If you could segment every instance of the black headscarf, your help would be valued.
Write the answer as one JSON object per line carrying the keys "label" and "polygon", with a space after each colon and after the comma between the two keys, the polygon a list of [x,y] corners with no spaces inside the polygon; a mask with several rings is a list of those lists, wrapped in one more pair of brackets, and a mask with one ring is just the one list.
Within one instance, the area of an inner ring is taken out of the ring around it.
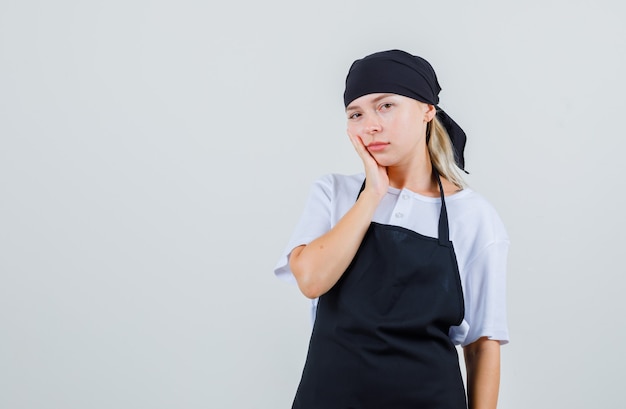
{"label": "black headscarf", "polygon": [[441,90],[434,69],[425,59],[400,50],[389,50],[372,54],[355,61],[350,68],[346,80],[346,86],[344,94],[344,103],[346,108],[354,100],[362,96],[373,93],[392,93],[408,97],[435,106],[437,111],[437,117],[447,131],[454,149],[455,157],[458,166],[463,170],[465,165],[463,154],[466,142],[466,134],[455,121],[451,118],[438,106],[439,100],[438,94]]}

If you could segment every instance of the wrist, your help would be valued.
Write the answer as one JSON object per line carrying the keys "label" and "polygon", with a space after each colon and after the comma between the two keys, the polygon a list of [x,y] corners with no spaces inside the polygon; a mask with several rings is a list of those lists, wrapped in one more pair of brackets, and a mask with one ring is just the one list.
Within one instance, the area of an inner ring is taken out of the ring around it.
{"label": "wrist", "polygon": [[357,201],[361,206],[369,210],[373,216],[373,214],[385,193],[381,193],[365,188],[361,193]]}

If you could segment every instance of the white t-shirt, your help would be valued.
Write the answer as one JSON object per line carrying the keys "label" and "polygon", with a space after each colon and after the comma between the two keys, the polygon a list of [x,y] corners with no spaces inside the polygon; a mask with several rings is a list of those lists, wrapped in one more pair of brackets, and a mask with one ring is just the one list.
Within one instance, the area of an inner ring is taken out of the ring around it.
{"label": "white t-shirt", "polygon": [[[452,327],[449,334],[453,343],[465,346],[484,336],[504,344],[509,341],[506,313],[505,289],[506,285],[506,268],[509,239],[502,222],[495,210],[483,197],[467,188],[445,198],[449,221],[450,240],[453,244],[458,264],[465,303],[465,318],[460,326]],[[354,175],[327,174],[313,183],[302,215],[274,271],[277,277],[295,283],[288,261],[291,250],[300,245],[305,245],[329,231],[354,204],[365,176],[361,173]],[[430,237],[438,237],[438,224],[441,202],[440,198],[427,197],[408,190],[390,187],[377,208],[373,220],[378,223],[400,226]],[[312,318],[315,314],[317,300],[312,301]]]}

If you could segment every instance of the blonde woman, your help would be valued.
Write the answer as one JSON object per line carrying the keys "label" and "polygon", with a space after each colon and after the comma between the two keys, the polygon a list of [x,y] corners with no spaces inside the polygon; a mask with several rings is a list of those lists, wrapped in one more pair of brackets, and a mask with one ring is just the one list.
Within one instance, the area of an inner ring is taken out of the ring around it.
{"label": "blonde woman", "polygon": [[[348,135],[364,165],[364,173],[353,175],[327,174],[314,183],[303,214],[274,272],[278,277],[295,281],[304,295],[314,301],[314,322],[307,358],[293,404],[293,409],[321,409],[496,408],[499,387],[500,345],[508,342],[505,302],[505,273],[509,240],[505,229],[493,206],[463,183],[465,132],[438,106],[440,89],[435,72],[426,60],[397,49],[372,54],[355,61],[348,72],[344,96]],[[455,345],[462,345],[467,371],[467,389],[463,382]]]}

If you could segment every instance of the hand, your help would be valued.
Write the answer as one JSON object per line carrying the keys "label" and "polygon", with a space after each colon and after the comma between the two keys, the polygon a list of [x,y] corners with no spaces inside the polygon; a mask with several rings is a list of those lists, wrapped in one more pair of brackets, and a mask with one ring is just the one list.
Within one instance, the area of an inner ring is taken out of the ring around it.
{"label": "hand", "polygon": [[378,163],[366,148],[361,138],[357,135],[353,135],[348,132],[348,135],[357,153],[363,162],[366,176],[366,182],[365,191],[372,192],[379,200],[387,193],[389,185],[389,178],[387,172],[387,168],[380,165]]}

